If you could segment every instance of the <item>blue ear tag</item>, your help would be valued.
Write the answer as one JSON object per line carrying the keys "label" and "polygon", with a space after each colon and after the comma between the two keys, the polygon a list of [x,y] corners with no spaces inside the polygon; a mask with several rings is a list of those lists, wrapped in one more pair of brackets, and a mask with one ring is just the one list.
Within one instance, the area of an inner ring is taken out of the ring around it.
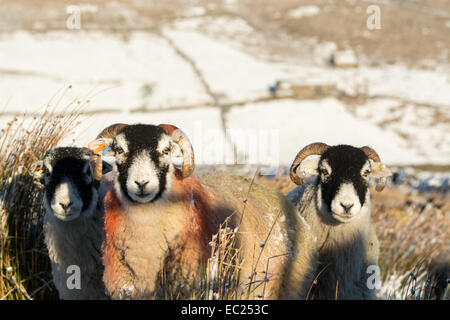
{"label": "blue ear tag", "polygon": [[110,148],[109,144],[108,147],[107,145],[103,151],[102,150],[102,155],[105,155],[108,151]]}

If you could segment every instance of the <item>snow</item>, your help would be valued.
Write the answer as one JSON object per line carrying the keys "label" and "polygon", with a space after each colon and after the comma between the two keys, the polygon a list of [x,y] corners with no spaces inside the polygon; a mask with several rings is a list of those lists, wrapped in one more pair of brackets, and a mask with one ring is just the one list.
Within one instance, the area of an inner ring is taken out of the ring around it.
{"label": "snow", "polygon": [[317,15],[320,13],[320,9],[318,6],[312,5],[308,5],[310,6],[302,6],[290,11],[289,14],[290,17],[299,19],[297,18],[309,17]]}
{"label": "snow", "polygon": [[424,163],[448,164],[450,157],[450,136],[448,133],[450,129],[450,125],[446,122],[436,122],[436,110],[450,119],[450,108],[446,107],[439,108],[439,107],[414,106],[397,100],[389,99],[380,99],[378,100],[370,101],[362,105],[358,106],[355,115],[359,118],[377,125],[381,126],[386,130],[395,132],[409,138],[407,142],[407,147],[417,152]]}
{"label": "snow", "polygon": [[215,108],[201,108],[191,110],[187,113],[185,110],[166,112],[121,114],[116,113],[86,116],[81,117],[81,123],[76,129],[74,133],[62,141],[60,145],[71,145],[74,138],[77,145],[86,145],[97,136],[102,129],[113,123],[124,122],[129,124],[140,123],[152,124],[157,125],[163,123],[169,123],[175,125],[183,130],[188,136],[194,148],[196,164],[215,164],[218,162],[214,153],[216,143],[220,143],[225,140],[221,128],[219,110]]}
{"label": "snow", "polygon": [[[219,40],[195,30],[195,26],[188,28],[182,22],[164,30],[164,33],[168,36],[189,56],[194,60],[215,92],[224,96],[223,102],[227,102],[256,99],[266,96],[266,86],[277,80],[284,80],[296,83],[311,83],[334,84],[341,90],[348,94],[353,95],[359,93],[375,96],[392,97],[405,100],[442,106],[450,106],[450,69],[446,67],[434,70],[420,70],[400,65],[385,65],[377,67],[363,66],[359,68],[349,69],[325,68],[321,66],[300,63],[284,63],[262,60],[248,54],[238,48],[233,41]],[[240,32],[245,35],[250,34],[252,30],[247,23],[239,19],[230,24],[226,18],[210,24],[213,29],[226,29],[231,36]],[[335,46],[328,43],[324,50],[330,53]],[[195,25],[200,24],[200,19]]]}
{"label": "snow", "polygon": [[[32,35],[25,32],[16,32],[9,35],[3,35],[0,39],[0,72],[10,71],[3,75],[0,87],[0,105],[4,106],[9,99],[8,110],[25,111],[32,105],[36,108],[46,104],[50,96],[63,86],[73,84],[74,95],[68,94],[67,101],[94,88],[109,89],[105,93],[98,96],[90,106],[90,110],[133,108],[168,108],[173,106],[203,104],[210,102],[192,70],[174,51],[165,40],[155,35],[143,32],[133,32],[126,42],[116,36],[99,32],[51,32],[41,35]],[[147,98],[143,90],[147,86],[151,87],[151,93]]]}
{"label": "snow", "polygon": [[[357,68],[347,69],[334,68],[320,59],[313,63],[297,60],[270,61],[249,53],[239,42],[242,37],[252,38],[256,31],[242,18],[199,16],[201,9],[194,7],[190,12],[193,16],[164,26],[161,30],[162,36],[152,32],[132,31],[122,38],[118,34],[95,31],[56,31],[34,34],[22,31],[0,35],[0,110],[6,111],[6,116],[0,116],[0,125],[6,123],[13,113],[28,112],[41,112],[54,94],[63,92],[58,111],[62,111],[71,101],[91,97],[84,111],[102,112],[83,117],[74,134],[64,140],[64,144],[86,145],[101,129],[114,122],[141,123],[172,123],[185,130],[193,142],[198,164],[233,164],[236,159],[231,143],[236,146],[238,163],[261,164],[270,166],[289,165],[300,148],[314,141],[322,141],[331,145],[341,143],[359,146],[369,145],[376,149],[387,164],[416,164],[423,163],[446,164],[450,158],[449,122],[436,121],[435,109],[446,115],[450,109],[450,70],[448,66],[437,66],[432,70],[421,70],[399,65],[382,65],[373,67],[362,64]],[[362,94],[372,97],[353,111],[340,100],[333,97],[310,100],[269,100],[268,86],[274,84],[279,79],[282,85],[329,85],[348,95]],[[335,43],[317,44],[311,43],[324,57],[336,49]],[[221,105],[230,104],[226,110],[214,105],[214,100],[206,91],[200,77],[204,79]],[[165,37],[171,40],[182,55],[178,53]],[[418,102],[428,105],[419,109]],[[301,7],[306,12],[317,10]],[[65,89],[70,83],[72,90]]]}
{"label": "snow", "polygon": [[203,74],[205,78],[210,84],[212,90],[223,97],[222,102],[238,101],[259,98],[267,94],[267,85],[273,82],[274,79],[283,78],[285,74],[278,65],[271,65],[264,61],[260,61],[242,51],[239,51],[223,43],[203,35],[195,31],[187,31],[181,30],[167,29],[163,32],[174,41],[176,45],[182,48],[187,55],[196,61],[197,66]]}
{"label": "snow", "polygon": [[341,50],[343,51],[338,51],[333,54],[333,61],[334,65],[339,66],[345,66],[349,67],[349,66],[353,67],[357,65],[358,61],[355,54],[353,50]]}
{"label": "snow", "polygon": [[[246,127],[254,129],[264,128],[279,131],[279,159],[281,165],[290,165],[298,151],[304,146],[310,143],[322,141],[330,145],[341,144],[349,144],[357,146],[371,145],[382,156],[385,163],[409,163],[421,160],[420,156],[409,150],[402,139],[393,132],[383,130],[377,126],[356,118],[349,112],[341,102],[334,98],[319,100],[306,100],[302,101],[292,100],[285,100],[269,102],[262,104],[251,104],[241,107],[233,107],[227,115],[227,119],[231,127]],[[264,117],[255,117],[256,114],[265,115],[271,115]]]}
{"label": "snow", "polygon": [[204,7],[198,6],[194,6],[185,11],[185,15],[189,17],[196,16],[200,16],[205,14],[206,13],[206,9]]}
{"label": "snow", "polygon": [[[65,85],[72,84],[78,95],[94,88],[108,89],[90,105],[90,110],[136,108],[158,109],[176,106],[211,104],[211,98],[207,95],[192,68],[165,40],[155,34],[137,31],[131,33],[126,41],[116,35],[100,32],[50,32],[43,34],[32,34],[20,31],[9,34],[3,34],[0,38],[0,72],[2,79],[0,90],[0,105],[4,106],[8,100],[8,110],[23,111],[32,106],[36,108],[46,104],[49,96]],[[212,31],[225,29],[228,35],[242,34],[247,35],[253,31],[243,19],[234,19],[232,24],[228,19],[220,18],[213,23],[208,20],[187,19],[163,29],[164,34],[172,39],[177,46],[194,61],[216,94],[222,97],[221,102],[229,102],[256,99],[267,96],[267,86],[277,80],[285,80],[291,82],[333,84],[348,94],[362,93],[374,96],[384,96],[449,107],[450,95],[450,71],[445,68],[433,70],[419,70],[400,65],[386,65],[375,68],[366,66],[349,70],[299,63],[282,63],[263,60],[246,53],[231,42],[205,35],[195,29],[201,21],[212,25]],[[331,52],[332,44],[327,44],[327,52]]]}

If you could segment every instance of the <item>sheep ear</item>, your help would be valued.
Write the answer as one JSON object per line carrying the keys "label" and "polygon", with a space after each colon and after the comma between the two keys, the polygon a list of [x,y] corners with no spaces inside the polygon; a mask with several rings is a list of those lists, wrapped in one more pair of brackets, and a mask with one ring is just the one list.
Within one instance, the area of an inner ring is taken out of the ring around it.
{"label": "sheep ear", "polygon": [[392,176],[392,172],[386,167],[387,166],[378,162],[373,162],[371,166],[372,169],[370,175],[369,173],[369,177],[374,178],[381,178],[385,177]]}
{"label": "sheep ear", "polygon": [[43,160],[40,160],[32,164],[28,172],[34,179],[40,179],[44,177],[44,164]]}
{"label": "sheep ear", "polygon": [[95,154],[103,156],[114,156],[114,152],[111,150],[110,145],[111,141],[107,141],[106,139],[100,139],[102,138],[91,141],[88,145],[88,148]]}
{"label": "sheep ear", "polygon": [[315,157],[313,158],[305,159],[300,165],[297,169],[297,173],[298,173],[300,177],[302,174],[308,174],[317,175],[318,173],[318,168],[320,157]]}

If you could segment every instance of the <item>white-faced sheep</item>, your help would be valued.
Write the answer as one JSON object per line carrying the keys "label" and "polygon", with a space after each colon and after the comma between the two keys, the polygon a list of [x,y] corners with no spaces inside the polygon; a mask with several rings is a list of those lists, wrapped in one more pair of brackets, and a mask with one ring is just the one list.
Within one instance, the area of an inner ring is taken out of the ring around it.
{"label": "white-faced sheep", "polygon": [[[104,253],[103,259],[105,267],[104,280],[106,287],[112,299],[146,299],[176,297],[181,298],[191,297],[201,282],[200,276],[211,254],[210,243],[220,224],[230,217],[229,227],[234,228],[239,225],[237,244],[244,258],[241,271],[242,290],[250,282],[255,283],[249,297],[278,298],[285,285],[283,274],[289,267],[289,254],[295,247],[294,207],[281,193],[259,185],[254,185],[246,198],[247,193],[252,183],[247,179],[211,173],[198,178],[191,175],[194,169],[194,153],[188,138],[181,130],[171,125],[132,125],[116,124],[105,129],[88,147],[92,150],[106,150],[105,155],[115,156],[116,161],[113,167],[114,186],[105,197],[105,225],[106,237],[103,245]],[[171,155],[183,155],[183,165],[181,171],[172,163]]]}
{"label": "white-faced sheep", "polygon": [[[30,169],[30,173],[45,187],[44,200],[44,205],[46,212],[44,219],[44,229],[45,241],[51,262],[53,281],[61,299],[73,300],[78,299],[106,299],[107,295],[102,280],[103,267],[101,260],[101,245],[103,232],[104,216],[103,198],[107,190],[105,183],[100,181],[102,177],[101,172],[91,172],[90,165],[90,152],[88,148],[60,147],[47,152],[44,159],[34,163]],[[106,163],[95,168],[99,170],[104,167],[104,173],[111,169],[110,165]]]}
{"label": "white-faced sheep", "polygon": [[[377,265],[379,250],[378,240],[370,218],[370,204],[369,177],[381,179],[376,188],[377,192],[383,190],[386,179],[391,173],[381,162],[377,153],[369,147],[358,148],[346,145],[329,146],[322,143],[313,143],[302,149],[297,155],[290,169],[290,176],[293,182],[300,186],[290,192],[287,197],[296,205],[299,217],[305,226],[311,230],[307,243],[302,243],[314,257],[317,281],[312,287],[308,298],[325,299],[376,299],[374,283],[368,283],[368,278],[374,275],[376,271],[367,268]],[[300,172],[319,175],[313,183],[302,185],[304,181],[300,176]],[[296,292],[295,281],[292,281],[291,294]],[[311,155],[319,155],[320,157],[305,159]]]}

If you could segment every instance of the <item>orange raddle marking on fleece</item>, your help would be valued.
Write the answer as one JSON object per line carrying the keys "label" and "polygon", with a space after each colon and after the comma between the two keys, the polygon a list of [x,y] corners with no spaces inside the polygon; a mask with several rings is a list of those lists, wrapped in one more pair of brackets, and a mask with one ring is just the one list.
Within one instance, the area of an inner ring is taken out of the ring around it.
{"label": "orange raddle marking on fleece", "polygon": [[182,200],[186,210],[186,214],[187,224],[184,235],[187,245],[186,250],[193,250],[198,252],[192,252],[193,255],[199,256],[203,259],[210,257],[210,249],[208,245],[212,239],[212,235],[217,232],[217,221],[210,196],[205,189],[201,181],[192,176],[188,178],[182,179],[176,174],[173,185],[173,191],[177,194],[182,195]]}
{"label": "orange raddle marking on fleece", "polygon": [[114,190],[110,190],[105,197],[105,237],[103,245],[104,254],[103,257],[103,264],[105,265],[104,276],[104,281],[109,281],[113,280],[120,263],[120,254],[115,247],[115,241],[116,243],[121,221],[121,212],[122,208],[119,200]]}
{"label": "orange raddle marking on fleece", "polygon": [[[192,177],[182,179],[180,174],[176,172],[174,182],[172,188],[172,193],[177,194],[185,209],[186,220],[186,227],[181,236],[185,241],[182,256],[191,261],[199,259],[205,262],[210,255],[210,248],[208,244],[211,240],[213,234],[217,232],[217,219],[211,202],[211,198],[199,180]],[[105,266],[104,275],[105,282],[113,281],[116,277],[116,273],[120,264],[120,253],[115,247],[120,226],[122,222],[121,212],[123,209],[117,196],[114,190],[110,190],[105,197],[105,237],[103,248],[104,251],[103,262]]]}

